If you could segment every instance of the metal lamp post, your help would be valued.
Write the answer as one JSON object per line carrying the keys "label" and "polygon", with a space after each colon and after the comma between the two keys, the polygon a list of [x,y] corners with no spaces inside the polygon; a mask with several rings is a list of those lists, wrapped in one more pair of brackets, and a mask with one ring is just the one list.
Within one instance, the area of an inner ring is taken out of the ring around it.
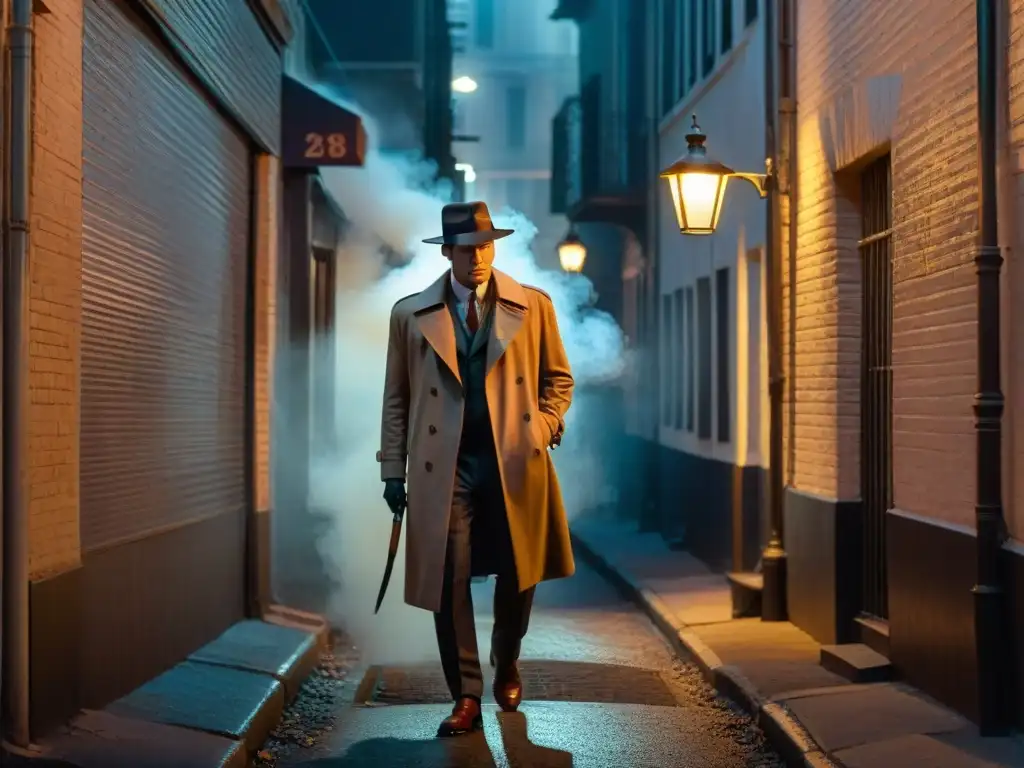
{"label": "metal lamp post", "polygon": [[778,192],[771,155],[766,159],[766,174],[737,172],[708,155],[705,144],[707,138],[698,125],[694,116],[690,133],[686,136],[688,147],[684,156],[660,173],[668,183],[680,232],[686,235],[710,235],[716,230],[728,181],[733,178],[742,179],[754,185],[761,198],[768,198],[765,262],[769,280],[767,288],[767,326],[769,353],[770,433],[768,514],[770,531],[769,540],[762,553],[762,621],[783,621],[787,619],[786,590],[786,555],[783,544],[782,403],[783,388],[781,346],[781,277],[776,218],[778,207],[776,196]]}
{"label": "metal lamp post", "polygon": [[587,253],[586,247],[572,228],[566,236],[558,245],[558,253],[560,264],[563,270],[567,272],[581,272],[586,259]]}

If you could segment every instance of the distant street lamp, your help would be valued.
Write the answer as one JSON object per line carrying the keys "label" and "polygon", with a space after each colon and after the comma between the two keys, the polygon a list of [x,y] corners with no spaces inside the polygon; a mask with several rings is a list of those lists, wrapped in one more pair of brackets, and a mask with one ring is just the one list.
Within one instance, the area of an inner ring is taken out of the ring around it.
{"label": "distant street lamp", "polygon": [[727,183],[730,178],[745,179],[754,185],[763,199],[768,194],[770,178],[770,160],[766,161],[769,174],[739,173],[708,155],[704,144],[707,138],[698,125],[694,114],[690,133],[686,135],[688,146],[686,154],[660,173],[668,182],[678,225],[682,234],[709,235],[715,231],[721,211]]}
{"label": "distant street lamp", "polygon": [[[784,497],[782,425],[782,400],[784,381],[782,366],[781,305],[782,301],[778,185],[774,183],[773,160],[775,152],[772,130],[766,130],[766,174],[738,173],[709,156],[704,145],[707,138],[698,126],[695,114],[690,132],[686,137],[688,144],[687,153],[659,175],[668,181],[680,233],[692,235],[709,235],[714,233],[721,213],[727,181],[731,178],[741,178],[753,184],[762,198],[767,198],[765,265],[767,275],[766,300],[766,319],[768,342],[768,369],[770,409],[767,514],[769,525],[768,541],[762,552],[762,570],[761,617],[763,621],[785,621],[788,616],[786,596],[787,560],[783,538],[783,507]],[[766,56],[771,65],[766,67],[766,84],[767,126],[774,126],[773,51],[774,42],[771,38],[773,3],[769,0],[766,15]]]}
{"label": "distant street lamp", "polygon": [[455,169],[464,173],[464,179],[466,183],[474,183],[477,178],[474,167],[468,163],[455,163]]}
{"label": "distant street lamp", "polygon": [[452,81],[452,89],[458,93],[471,93],[476,91],[478,87],[478,83],[473,79],[467,76],[460,76]]}
{"label": "distant street lamp", "polygon": [[576,273],[581,272],[587,255],[587,251],[585,246],[572,228],[558,246],[558,257],[563,271]]}

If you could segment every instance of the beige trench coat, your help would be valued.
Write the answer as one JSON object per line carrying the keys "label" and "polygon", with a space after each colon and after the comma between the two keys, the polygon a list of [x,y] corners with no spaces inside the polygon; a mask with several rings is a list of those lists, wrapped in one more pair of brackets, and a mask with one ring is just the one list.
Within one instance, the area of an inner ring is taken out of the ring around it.
{"label": "beige trench coat", "polygon": [[[575,570],[565,510],[548,446],[560,439],[574,384],[549,295],[523,284],[494,269],[495,302],[487,353],[486,394],[499,463],[520,591],[545,580],[571,576]],[[391,315],[383,404],[380,461],[382,479],[405,478],[407,485],[405,602],[436,613],[440,608],[449,519],[463,417],[462,390],[457,361],[455,327],[446,303],[448,271],[429,287],[396,303]]]}

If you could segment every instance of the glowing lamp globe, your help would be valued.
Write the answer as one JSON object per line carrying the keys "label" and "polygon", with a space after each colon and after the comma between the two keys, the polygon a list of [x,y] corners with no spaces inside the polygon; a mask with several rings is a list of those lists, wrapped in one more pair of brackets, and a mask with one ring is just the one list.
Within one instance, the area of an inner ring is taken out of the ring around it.
{"label": "glowing lamp globe", "polygon": [[453,90],[458,93],[466,94],[475,92],[478,87],[478,83],[472,78],[468,76],[461,76],[454,79],[451,85]]}
{"label": "glowing lamp globe", "polygon": [[567,272],[581,272],[587,255],[586,247],[575,233],[571,232],[558,244],[558,255],[562,269]]}
{"label": "glowing lamp globe", "polygon": [[688,147],[685,155],[659,174],[666,179],[669,185],[673,206],[680,232],[684,234],[705,235],[713,233],[718,223],[728,179],[735,174],[733,170],[707,155],[705,146],[706,136],[697,124],[694,116],[690,133],[686,136]]}

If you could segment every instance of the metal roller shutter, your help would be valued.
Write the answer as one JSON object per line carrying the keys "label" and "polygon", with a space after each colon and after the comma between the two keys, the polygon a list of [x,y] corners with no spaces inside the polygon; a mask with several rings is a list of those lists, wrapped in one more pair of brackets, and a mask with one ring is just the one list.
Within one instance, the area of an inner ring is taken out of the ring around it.
{"label": "metal roller shutter", "polygon": [[85,11],[84,94],[84,205],[81,418],[81,532],[83,549],[90,551],[224,513],[245,513],[245,322],[250,233],[252,156],[246,138],[224,119],[183,67],[169,57],[158,40],[122,0],[87,0]]}

